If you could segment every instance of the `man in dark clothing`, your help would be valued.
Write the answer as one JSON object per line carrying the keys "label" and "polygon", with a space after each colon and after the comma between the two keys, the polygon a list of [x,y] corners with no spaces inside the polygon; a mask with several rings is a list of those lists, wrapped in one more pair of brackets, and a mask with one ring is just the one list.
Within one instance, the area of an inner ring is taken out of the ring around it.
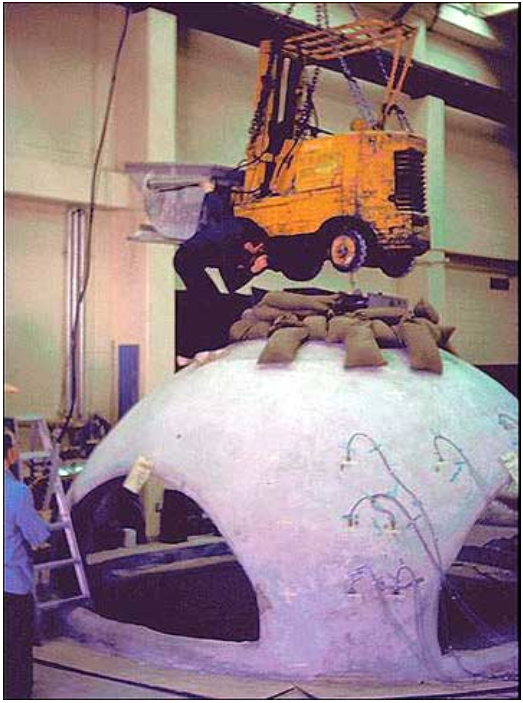
{"label": "man in dark clothing", "polygon": [[213,189],[212,183],[207,189],[197,232],[178,249],[173,262],[188,291],[198,295],[204,304],[219,297],[219,291],[206,271],[206,267],[217,268],[229,292],[234,292],[267,268],[281,272],[289,278],[295,280],[308,280],[318,273],[323,263],[325,247],[320,237],[311,235],[268,237],[264,231],[253,222],[242,218],[233,218],[227,190]]}
{"label": "man in dark clothing", "polygon": [[35,511],[30,490],[13,476],[9,469],[16,459],[11,434],[4,432],[4,700],[20,699],[25,700],[31,698],[33,681],[33,663],[32,654],[34,623],[34,605],[32,593],[33,587],[31,547],[35,548],[47,539],[49,532],[46,524]]}
{"label": "man in dark clothing", "polygon": [[219,298],[219,291],[205,269],[209,267],[218,269],[229,292],[233,292],[244,285],[258,272],[261,263],[255,264],[259,245],[267,238],[262,230],[253,224],[249,227],[244,220],[234,217],[228,189],[206,182],[201,185],[206,192],[202,206],[197,232],[180,246],[174,258],[174,266],[189,292],[197,295],[204,305]]}
{"label": "man in dark clothing", "polygon": [[174,258],[174,266],[189,292],[194,293],[201,297],[202,301],[214,299],[219,295],[219,291],[205,269],[209,267],[218,269],[229,292],[233,292],[244,285],[258,272],[255,261],[258,247],[262,241],[246,241],[245,228],[241,220],[227,218],[218,223],[205,226],[198,230],[193,237],[180,246]]}

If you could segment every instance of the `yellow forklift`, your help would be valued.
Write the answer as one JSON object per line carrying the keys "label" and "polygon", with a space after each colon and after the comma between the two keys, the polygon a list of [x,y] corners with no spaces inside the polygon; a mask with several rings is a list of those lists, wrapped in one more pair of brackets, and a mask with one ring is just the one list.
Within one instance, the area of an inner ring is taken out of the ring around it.
{"label": "yellow forklift", "polygon": [[[416,256],[423,254],[430,246],[425,194],[426,140],[413,134],[405,114],[397,104],[411,61],[416,29],[396,20],[362,19],[337,27],[328,27],[326,3],[319,4],[325,14],[323,25],[316,30],[280,41],[262,41],[260,48],[255,110],[243,167],[245,174],[243,188],[233,195],[234,215],[254,222],[270,237],[320,237],[307,272],[310,278],[314,277],[328,258],[339,271],[352,272],[363,266],[379,267],[387,276],[398,277],[409,271]],[[313,98],[321,66],[338,61],[361,116],[353,121],[350,133],[336,135],[327,133],[311,123],[315,110]],[[350,69],[350,56],[373,51],[387,79],[380,113],[375,115]],[[392,57],[386,76],[383,48],[390,49]],[[396,131],[387,129],[387,121],[396,116],[399,127]],[[308,66],[314,66],[312,77],[307,77]]]}

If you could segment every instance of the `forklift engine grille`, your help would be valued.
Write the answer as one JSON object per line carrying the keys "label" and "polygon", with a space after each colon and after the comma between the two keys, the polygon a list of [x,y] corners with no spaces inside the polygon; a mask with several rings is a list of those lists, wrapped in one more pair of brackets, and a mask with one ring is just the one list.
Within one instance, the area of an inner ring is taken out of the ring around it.
{"label": "forklift engine grille", "polygon": [[396,151],[394,154],[395,202],[397,209],[401,211],[413,211],[417,213],[425,213],[426,209],[425,198],[425,190],[424,153],[412,148],[406,150]]}

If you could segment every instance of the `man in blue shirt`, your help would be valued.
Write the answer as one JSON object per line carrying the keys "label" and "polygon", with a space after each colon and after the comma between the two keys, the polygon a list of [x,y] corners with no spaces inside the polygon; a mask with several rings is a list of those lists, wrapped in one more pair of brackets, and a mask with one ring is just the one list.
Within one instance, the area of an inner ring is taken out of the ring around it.
{"label": "man in blue shirt", "polygon": [[15,479],[9,469],[16,459],[12,436],[4,431],[4,699],[10,700],[31,698],[33,673],[32,651],[34,627],[34,614],[32,562],[31,547],[35,548],[47,539],[49,532],[46,524],[39,516],[34,507],[31,493],[27,486]]}

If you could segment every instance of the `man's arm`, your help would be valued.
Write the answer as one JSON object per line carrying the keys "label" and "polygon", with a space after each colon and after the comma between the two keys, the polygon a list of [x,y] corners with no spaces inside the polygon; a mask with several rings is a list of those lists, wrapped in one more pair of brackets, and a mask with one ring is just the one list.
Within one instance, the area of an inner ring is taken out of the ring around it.
{"label": "man's arm", "polygon": [[220,274],[229,292],[233,293],[251,280],[254,274],[251,271],[248,264],[236,264],[225,259],[223,264],[219,267]]}
{"label": "man's arm", "polygon": [[267,269],[268,265],[268,258],[266,254],[261,254],[255,257],[248,257],[243,261],[237,262],[229,261],[225,258],[223,264],[220,268],[220,273],[225,284],[229,292],[233,292],[240,288],[248,282],[255,276]]}
{"label": "man's arm", "polygon": [[229,292],[233,292],[240,288],[252,279],[255,274],[251,269],[252,254],[244,247],[244,241],[239,232],[235,232],[222,243],[222,262],[219,268],[220,274]]}
{"label": "man's arm", "polygon": [[15,520],[17,525],[21,531],[24,538],[34,549],[45,541],[49,535],[49,530],[46,523],[39,516],[34,507],[32,495],[27,487],[23,486],[23,490],[17,511]]}

